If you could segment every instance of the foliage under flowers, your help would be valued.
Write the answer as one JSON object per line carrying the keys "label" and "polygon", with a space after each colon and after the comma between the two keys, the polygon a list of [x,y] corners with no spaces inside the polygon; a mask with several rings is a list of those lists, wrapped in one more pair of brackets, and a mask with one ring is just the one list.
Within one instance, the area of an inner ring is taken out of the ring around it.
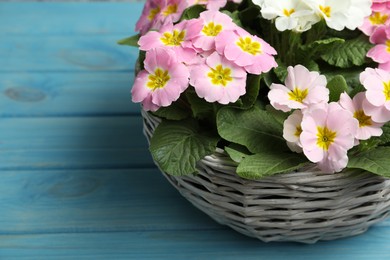
{"label": "foliage under flowers", "polygon": [[245,178],[256,178],[295,170],[313,162],[324,172],[331,173],[341,171],[346,168],[359,168],[381,175],[390,177],[390,73],[390,1],[378,0],[353,0],[345,1],[323,0],[186,0],[148,0],[136,28],[141,34],[120,41],[120,43],[140,47],[139,68],[132,90],[133,101],[142,103],[144,109],[163,119],[152,137],[150,150],[163,171],[175,175],[193,174],[196,170],[196,162],[219,147],[225,150],[238,165],[236,173]]}

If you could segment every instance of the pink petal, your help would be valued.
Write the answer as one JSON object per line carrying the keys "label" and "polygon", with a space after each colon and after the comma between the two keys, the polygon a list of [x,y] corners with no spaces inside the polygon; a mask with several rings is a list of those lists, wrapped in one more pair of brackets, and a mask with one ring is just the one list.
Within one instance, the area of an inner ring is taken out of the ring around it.
{"label": "pink petal", "polygon": [[142,102],[148,95],[150,95],[151,90],[146,86],[148,79],[149,74],[144,70],[142,71],[140,71],[137,75],[131,91],[132,97],[132,101],[138,103],[138,102]]}

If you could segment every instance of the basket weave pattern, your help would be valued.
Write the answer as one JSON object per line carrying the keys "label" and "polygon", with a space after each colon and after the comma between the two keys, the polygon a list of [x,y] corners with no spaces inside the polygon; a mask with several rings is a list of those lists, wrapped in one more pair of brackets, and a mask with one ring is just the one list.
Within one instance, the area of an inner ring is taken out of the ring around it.
{"label": "basket weave pattern", "polygon": [[[191,176],[173,176],[163,173],[175,188],[194,205],[218,222],[228,226],[246,235],[257,238],[265,242],[274,241],[291,241],[307,243],[313,243],[319,240],[331,240],[363,233],[369,226],[386,218],[390,213],[390,180],[364,172],[358,170],[326,175],[313,168],[303,169],[299,172],[295,172],[268,177],[257,181],[244,179],[235,174],[236,164],[221,149],[217,149],[214,154],[207,156],[197,164],[198,174]],[[143,110],[142,115],[144,119],[144,133],[149,141],[160,121]]]}

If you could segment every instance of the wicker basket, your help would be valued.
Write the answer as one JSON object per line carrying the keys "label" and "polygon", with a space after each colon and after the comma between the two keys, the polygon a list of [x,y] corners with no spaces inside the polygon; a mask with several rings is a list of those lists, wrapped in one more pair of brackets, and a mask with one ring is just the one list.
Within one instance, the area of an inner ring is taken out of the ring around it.
{"label": "wicker basket", "polygon": [[[217,149],[213,155],[207,156],[198,163],[197,167],[199,174],[192,176],[175,177],[164,173],[165,177],[177,188],[182,195],[198,208],[220,223],[226,225],[246,235],[257,238],[265,242],[274,241],[291,241],[307,243],[313,243],[319,240],[330,240],[359,234],[365,232],[369,226],[386,218],[390,212],[390,180],[361,171],[350,171],[334,174],[324,174],[314,168],[308,168],[301,171],[269,177],[256,181],[244,179],[235,174],[236,164],[221,149]],[[160,120],[142,110],[142,115],[144,119],[144,133],[149,141]]]}

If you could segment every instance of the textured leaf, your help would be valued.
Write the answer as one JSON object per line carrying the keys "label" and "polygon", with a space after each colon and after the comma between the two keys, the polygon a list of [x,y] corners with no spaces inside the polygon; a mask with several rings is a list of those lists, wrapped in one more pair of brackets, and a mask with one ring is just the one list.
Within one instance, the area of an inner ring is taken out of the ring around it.
{"label": "textured leaf", "polygon": [[252,179],[258,179],[264,177],[269,176],[280,173],[290,172],[294,170],[298,169],[308,163],[307,159],[301,154],[291,153],[262,152],[254,155],[247,156],[242,160],[237,169],[237,174],[243,178]]}
{"label": "textured leaf", "polygon": [[277,77],[281,82],[284,82],[287,76],[288,72],[287,73],[287,68],[281,61],[277,61],[278,63],[278,67],[274,68],[273,71]]}
{"label": "textured leaf", "polygon": [[190,110],[183,105],[180,100],[179,100],[166,107],[162,107],[157,110],[158,111],[153,112],[153,114],[159,117],[171,120],[181,120],[189,117],[191,114]]}
{"label": "textured leaf", "polygon": [[198,96],[193,90],[187,90],[185,94],[188,101],[191,107],[193,116],[197,118],[201,119],[209,117],[212,112],[213,114],[213,104],[208,102],[204,99],[199,97]]}
{"label": "textured leaf", "polygon": [[232,160],[238,163],[242,161],[245,157],[251,154],[247,149],[246,147],[236,144],[233,143],[226,147],[225,146],[225,150],[228,154]]}
{"label": "textured leaf", "polygon": [[373,45],[369,43],[366,37],[360,37],[350,40],[346,40],[344,44],[336,45],[321,56],[322,59],[331,65],[333,65],[342,68],[346,68],[354,66],[359,66],[364,64],[366,60],[366,56],[367,52]]}
{"label": "textured leaf", "polygon": [[265,107],[267,112],[278,122],[282,125],[283,125],[285,120],[286,120],[289,115],[289,113],[286,113],[280,110],[277,110],[269,104]]}
{"label": "textured leaf", "polygon": [[334,38],[323,39],[321,40],[317,40],[307,45],[303,45],[302,44],[301,49],[306,52],[321,53],[321,54],[327,52],[329,49],[334,48],[339,45],[341,45],[346,41],[343,39],[334,37]]}
{"label": "textured leaf", "polygon": [[138,43],[140,36],[141,35],[138,34],[134,35],[130,37],[122,39],[116,42],[119,44],[122,45],[126,45],[135,47],[139,47]]}
{"label": "textured leaf", "polygon": [[248,110],[243,110],[226,107],[220,109],[217,115],[217,125],[218,131],[221,137],[231,142],[243,145],[249,149],[253,153],[261,152],[271,150],[285,150],[286,148],[285,142],[282,137],[282,125],[275,120],[267,111],[261,109],[256,106]]}
{"label": "textured leaf", "polygon": [[252,107],[255,103],[256,102],[260,87],[261,76],[248,74],[247,80],[246,83],[246,94],[244,95],[240,98],[242,102],[241,108],[243,109],[247,109]]}
{"label": "textured leaf", "polygon": [[385,177],[390,177],[390,162],[389,157],[390,151],[390,147],[377,147],[377,148],[349,157],[349,162],[347,168],[357,168],[365,170]]}
{"label": "textured leaf", "polygon": [[332,101],[336,102],[339,100],[341,93],[346,92],[348,91],[348,87],[346,82],[343,76],[339,75],[338,75],[334,77],[328,82],[328,83],[326,87],[329,89],[329,101],[332,102]]}
{"label": "textured leaf", "polygon": [[180,20],[189,20],[194,18],[198,18],[201,12],[205,11],[206,9],[201,5],[194,5],[190,7],[186,9],[185,9],[182,15]]}
{"label": "textured leaf", "polygon": [[153,158],[158,164],[161,169],[171,175],[187,175],[196,172],[196,163],[202,158],[213,153],[215,150],[219,138],[211,135],[207,132],[203,131],[194,120],[187,119],[182,121],[164,121],[157,127],[151,140],[150,149]]}
{"label": "textured leaf", "polygon": [[360,73],[366,68],[358,67],[344,69],[332,67],[325,70],[321,72],[327,77],[328,81],[329,81],[334,77],[338,75],[342,75],[346,81],[348,86],[352,87],[350,88],[355,88],[360,86],[361,85],[360,80]]}
{"label": "textured leaf", "polygon": [[390,123],[386,123],[382,128],[383,132],[383,134],[379,137],[381,145],[390,143]]}

